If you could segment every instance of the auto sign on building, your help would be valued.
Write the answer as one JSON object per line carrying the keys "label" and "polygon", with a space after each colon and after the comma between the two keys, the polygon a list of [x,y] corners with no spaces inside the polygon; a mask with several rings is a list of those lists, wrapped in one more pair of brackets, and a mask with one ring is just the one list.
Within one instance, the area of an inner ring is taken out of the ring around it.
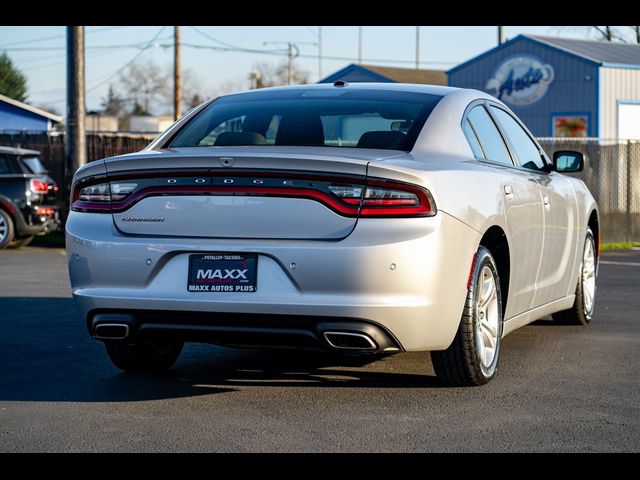
{"label": "auto sign on building", "polygon": [[448,83],[452,86],[483,90],[500,99],[515,111],[537,137],[591,137],[631,139],[640,139],[640,45],[526,35],[519,35],[513,39],[449,70]]}

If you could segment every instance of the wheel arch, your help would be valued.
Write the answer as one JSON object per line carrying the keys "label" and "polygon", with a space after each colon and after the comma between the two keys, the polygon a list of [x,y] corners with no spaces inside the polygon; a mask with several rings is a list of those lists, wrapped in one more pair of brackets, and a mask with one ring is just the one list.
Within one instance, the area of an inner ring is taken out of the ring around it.
{"label": "wheel arch", "polygon": [[507,237],[505,231],[499,225],[493,225],[486,230],[481,239],[479,245],[483,246],[489,250],[495,261],[498,272],[500,283],[500,287],[502,299],[502,306],[503,320],[506,309],[508,299],[510,279],[511,267],[510,251]]}
{"label": "wheel arch", "polygon": [[589,219],[588,220],[587,225],[591,230],[593,234],[596,245],[597,258],[599,258],[600,253],[601,239],[601,232],[599,222],[599,216],[597,210],[593,209],[589,215]]}

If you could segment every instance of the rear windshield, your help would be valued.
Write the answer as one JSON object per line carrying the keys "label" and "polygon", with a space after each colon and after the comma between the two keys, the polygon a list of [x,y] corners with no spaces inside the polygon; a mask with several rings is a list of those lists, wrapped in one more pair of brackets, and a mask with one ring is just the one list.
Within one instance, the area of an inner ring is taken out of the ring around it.
{"label": "rear windshield", "polygon": [[47,173],[47,171],[44,167],[40,161],[38,157],[21,157],[22,162],[26,165],[31,172],[27,172],[29,173],[40,174]]}
{"label": "rear windshield", "polygon": [[331,89],[297,89],[232,95],[218,99],[198,114],[180,131],[171,144],[172,147],[270,145],[391,149],[408,151],[412,149],[416,139],[426,120],[442,96],[410,92],[359,90],[350,90],[346,87]]}

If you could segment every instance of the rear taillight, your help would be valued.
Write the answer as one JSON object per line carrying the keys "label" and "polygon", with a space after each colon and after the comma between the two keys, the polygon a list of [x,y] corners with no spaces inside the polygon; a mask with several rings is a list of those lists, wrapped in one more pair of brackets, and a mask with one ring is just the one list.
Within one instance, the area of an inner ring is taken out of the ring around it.
{"label": "rear taillight", "polygon": [[34,193],[40,194],[44,194],[48,193],[48,189],[49,187],[47,183],[37,179],[31,179],[30,182],[30,190]]}
{"label": "rear taillight", "polygon": [[137,187],[137,183],[125,182],[107,182],[84,186],[76,186],[73,193],[73,200],[72,207],[75,210],[88,211],[111,211],[112,202],[120,202],[130,195]]}
{"label": "rear taillight", "polygon": [[43,216],[54,216],[55,214],[55,209],[50,207],[37,207],[36,211],[38,215]]}
{"label": "rear taillight", "polygon": [[361,207],[359,216],[368,217],[401,216],[431,216],[436,214],[433,201],[428,191],[417,186],[405,184],[400,184],[389,182],[369,181],[363,191],[363,186],[347,185],[332,185],[328,188],[334,195],[347,204]]}
{"label": "rear taillight", "polygon": [[56,184],[54,184],[53,189],[54,193],[57,193],[59,190],[59,186]]}

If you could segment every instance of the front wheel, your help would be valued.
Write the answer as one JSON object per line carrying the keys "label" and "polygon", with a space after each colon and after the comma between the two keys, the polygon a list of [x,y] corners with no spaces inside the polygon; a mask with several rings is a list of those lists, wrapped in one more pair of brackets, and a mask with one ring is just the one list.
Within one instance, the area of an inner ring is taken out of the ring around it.
{"label": "front wheel", "polygon": [[127,372],[160,372],[166,370],[172,366],[180,355],[184,344],[181,342],[170,340],[152,340],[133,344],[111,343],[105,343],[107,353],[113,364],[117,367]]}
{"label": "front wheel", "polygon": [[495,262],[489,250],[481,245],[477,251],[471,278],[469,283],[465,305],[459,327],[453,342],[447,350],[431,352],[431,358],[436,375],[447,384],[457,386],[475,386],[485,384],[495,376],[499,357],[503,326],[502,313],[502,301],[499,277]]}
{"label": "front wheel", "polygon": [[575,300],[573,305],[570,309],[554,313],[552,317],[554,321],[561,324],[582,325],[587,325],[591,320],[595,305],[596,279],[596,269],[597,265],[595,241],[592,231],[588,227],[584,246],[581,267],[575,294]]}

